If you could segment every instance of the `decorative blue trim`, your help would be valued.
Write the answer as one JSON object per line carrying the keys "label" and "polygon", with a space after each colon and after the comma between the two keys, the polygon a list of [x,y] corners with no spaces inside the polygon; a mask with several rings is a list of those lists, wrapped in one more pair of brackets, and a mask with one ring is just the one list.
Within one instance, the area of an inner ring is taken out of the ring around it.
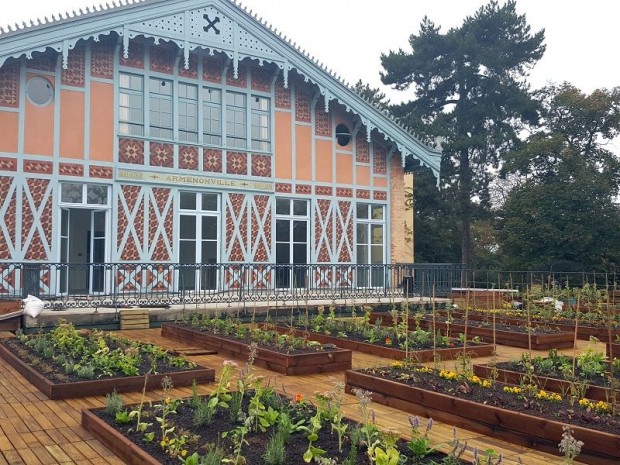
{"label": "decorative blue trim", "polygon": [[[408,129],[382,112],[356,93],[334,73],[326,69],[288,39],[234,1],[228,0],[152,0],[129,4],[107,10],[87,12],[83,15],[59,20],[48,24],[36,25],[0,34],[0,66],[10,57],[17,58],[24,56],[30,59],[35,52],[43,52],[49,47],[61,54],[66,67],[68,52],[81,40],[98,39],[114,32],[123,37],[124,54],[128,55],[129,39],[139,36],[151,38],[157,43],[161,40],[172,41],[184,51],[185,64],[189,65],[187,50],[199,48],[222,52],[229,56],[233,63],[233,71],[236,76],[239,62],[245,58],[257,59],[261,64],[265,61],[276,64],[283,71],[284,83],[287,88],[289,72],[294,69],[307,81],[317,85],[325,97],[327,110],[330,100],[335,100],[344,105],[347,111],[358,114],[367,129],[367,137],[371,140],[373,129],[395,143],[399,151],[405,156],[411,154],[431,169],[438,179],[442,152],[425,145],[411,134]],[[207,13],[220,16],[222,34],[215,34],[213,29],[201,30],[201,23],[195,24]],[[172,23],[174,27],[162,27],[165,22]],[[149,4],[142,8],[142,3]]]}

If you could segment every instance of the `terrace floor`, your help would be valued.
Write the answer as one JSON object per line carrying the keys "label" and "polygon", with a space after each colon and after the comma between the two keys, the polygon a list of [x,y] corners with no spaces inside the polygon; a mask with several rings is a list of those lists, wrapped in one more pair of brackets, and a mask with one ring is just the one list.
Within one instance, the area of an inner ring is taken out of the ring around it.
{"label": "terrace floor", "polygon": [[[80,426],[82,408],[100,407],[104,405],[104,396],[87,397],[78,399],[50,400],[0,358],[0,465],[41,464],[124,464]],[[477,447],[481,451],[492,449],[503,454],[505,464],[517,464],[519,459],[525,465],[539,465],[562,464],[562,458],[460,429],[457,436],[462,440],[467,440],[469,448]],[[297,376],[285,376],[256,367],[256,373],[270,379],[271,385],[292,395],[301,394],[307,399],[311,399],[316,391],[326,391],[331,379],[344,380],[344,373]],[[410,430],[407,413],[385,406],[372,403],[378,425],[400,431],[405,437]],[[123,336],[141,341],[154,343],[169,349],[188,349],[193,348],[179,342],[161,337],[159,329],[121,331]],[[353,368],[379,366],[393,361],[369,355],[353,352]],[[216,368],[218,378],[223,361],[230,358],[215,354],[188,357],[199,364]],[[435,422],[431,434],[434,443],[446,443],[452,439],[452,426]],[[508,360],[520,357],[523,350],[504,346],[498,346],[497,360]],[[350,418],[357,418],[357,402],[354,396],[347,395],[343,409]],[[141,393],[122,393],[126,404],[140,402]],[[173,395],[186,398],[191,395],[191,388],[174,388]],[[148,399],[161,400],[161,390],[147,393]],[[474,358],[475,363],[489,362],[491,357]],[[211,390],[210,385],[202,385],[199,392],[205,394]],[[587,341],[578,341],[578,350],[586,345]],[[573,355],[573,349],[566,349],[559,352]],[[0,337],[10,337],[11,333],[0,333]],[[452,368],[455,362],[445,362],[446,366]],[[547,353],[533,351],[533,355],[543,355]]]}

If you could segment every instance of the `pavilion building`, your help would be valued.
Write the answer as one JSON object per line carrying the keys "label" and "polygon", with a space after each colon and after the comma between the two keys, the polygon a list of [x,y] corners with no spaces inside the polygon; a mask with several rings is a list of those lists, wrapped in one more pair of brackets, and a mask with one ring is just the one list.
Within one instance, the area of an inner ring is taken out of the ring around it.
{"label": "pavilion building", "polygon": [[251,288],[382,287],[386,274],[360,271],[359,265],[387,265],[402,262],[409,246],[405,244],[403,158],[412,155],[439,175],[440,153],[424,144],[307,55],[237,3],[227,0],[148,0],[83,13],[0,33],[0,216],[0,294],[21,295],[28,292],[44,296],[112,294],[132,291],[173,292],[178,290],[211,291],[234,289],[242,280]]}

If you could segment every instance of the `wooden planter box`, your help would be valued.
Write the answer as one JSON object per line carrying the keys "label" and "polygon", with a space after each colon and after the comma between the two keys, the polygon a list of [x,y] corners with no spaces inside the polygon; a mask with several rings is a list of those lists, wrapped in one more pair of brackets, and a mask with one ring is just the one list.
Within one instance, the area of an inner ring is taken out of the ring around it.
{"label": "wooden planter box", "polygon": [[[534,350],[547,350],[553,348],[572,348],[574,344],[574,334],[569,332],[557,332],[559,333],[539,334],[531,334],[531,348]],[[527,332],[516,332],[499,329],[495,331],[495,342],[498,344],[522,348],[529,348]],[[467,325],[467,337],[473,337],[477,336],[482,338],[487,342],[493,342],[493,332],[492,328],[482,327],[476,326],[474,322],[471,326]],[[392,325],[392,319],[390,315],[375,314],[371,314],[371,323],[381,318],[384,325]],[[465,333],[465,325],[461,324],[451,323],[449,327],[451,334]],[[432,328],[433,321],[422,319],[419,326],[424,329]],[[435,327],[445,332],[447,329],[446,322],[436,321]],[[414,328],[416,323],[414,319],[410,318],[410,327]]]}
{"label": "wooden planter box", "polygon": [[21,306],[21,302],[18,300],[0,300],[0,331],[16,331],[21,328],[22,313]]}
{"label": "wooden planter box", "polygon": [[105,446],[109,449],[123,462],[128,465],[161,465],[161,463],[122,434],[102,420],[88,409],[82,409],[81,425]]}
{"label": "wooden planter box", "polygon": [[[565,380],[535,375],[534,380],[540,388],[550,392],[563,393],[570,392],[570,382]],[[525,374],[516,371],[501,369],[496,369],[498,382],[510,384],[519,385]],[[593,400],[601,400],[607,402],[610,398],[610,389],[605,387],[593,385],[589,385],[585,395],[586,398]],[[473,373],[482,378],[490,378],[492,371],[492,367],[485,365],[479,365],[473,364]]]}
{"label": "wooden planter box", "polygon": [[607,356],[611,361],[615,358],[620,358],[620,343],[616,343],[612,342],[613,343],[607,343],[606,346],[606,352]]}
{"label": "wooden planter box", "polygon": [[[608,341],[609,333],[607,326],[592,326],[583,321],[578,321],[577,334],[577,338],[581,340],[589,340],[591,336],[595,337],[602,341]],[[545,326],[551,328],[557,329],[563,332],[569,332],[574,334],[575,328],[574,324],[570,324],[551,321],[544,321],[533,318],[531,321],[532,326]],[[509,317],[511,318],[501,318],[496,315],[496,324],[505,323],[504,324],[525,326],[527,323],[527,318],[524,314],[523,318]],[[471,321],[483,321],[492,322],[492,315],[485,316],[478,313],[468,313],[468,319]],[[452,318],[464,318],[464,312],[451,312]],[[611,332],[612,340],[620,333],[620,328],[613,328]],[[436,314],[444,317],[448,316],[448,312],[440,311]]]}
{"label": "wooden planter box", "polygon": [[[365,342],[353,340],[312,332],[305,331],[281,326],[277,326],[276,329],[280,334],[292,334],[299,337],[306,337],[310,340],[316,341],[325,344],[333,344],[342,348],[396,360],[402,360],[406,358],[407,353],[403,350],[396,348],[386,347]],[[467,346],[467,354],[477,357],[488,356],[493,354],[493,344],[477,344],[473,343]],[[453,360],[463,353],[463,348],[454,347],[456,348],[442,348],[435,351],[440,360]],[[426,350],[409,351],[409,358],[418,362],[425,362],[434,361],[434,353],[432,349]]]}
{"label": "wooden planter box", "polygon": [[[289,354],[277,352],[269,349],[259,347],[254,363],[258,366],[264,367],[276,372],[288,375],[300,375],[340,371],[351,369],[352,363],[352,351],[343,349],[339,349],[305,353]],[[161,324],[161,336],[179,340],[200,347],[206,347],[215,349],[219,352],[239,358],[247,358],[250,350],[247,343],[211,334],[175,324]]]}
{"label": "wooden planter box", "polygon": [[[558,444],[561,440],[563,423],[503,409],[383,379],[367,374],[350,370],[345,373],[345,389],[348,394],[354,389],[364,389],[372,392],[372,401],[415,414],[426,416],[462,428],[517,444],[558,455]],[[594,465],[617,465],[620,460],[620,436],[577,426],[572,426],[575,438],[585,443],[577,460]]]}
{"label": "wooden planter box", "polygon": [[[52,400],[110,394],[114,389],[118,392],[139,391],[143,389],[145,382],[145,376],[133,376],[109,378],[63,383],[53,383],[33,368],[7,349],[4,345],[0,344],[0,356],[31,383]],[[198,369],[174,372],[163,374],[149,375],[146,385],[147,389],[160,389],[162,380],[166,376],[170,377],[175,387],[192,385],[194,379],[198,383],[212,382],[215,378],[215,369],[200,367]]]}

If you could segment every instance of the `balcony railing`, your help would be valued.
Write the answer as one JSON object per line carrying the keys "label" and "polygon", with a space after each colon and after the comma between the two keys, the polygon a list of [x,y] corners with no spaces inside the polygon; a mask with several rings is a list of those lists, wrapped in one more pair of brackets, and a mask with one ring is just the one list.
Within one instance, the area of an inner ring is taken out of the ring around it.
{"label": "balcony railing", "polygon": [[460,286],[463,268],[457,264],[409,264],[387,265],[318,264],[300,265],[258,264],[195,264],[143,263],[70,264],[29,262],[25,263],[0,263],[0,299],[22,298],[29,294],[37,296],[46,302],[46,308],[88,308],[133,306],[137,305],[154,306],[224,302],[295,301],[322,299],[354,299],[426,296],[447,297],[451,288]]}
{"label": "balcony railing", "polygon": [[134,263],[80,264],[44,263],[20,263],[0,263],[0,299],[21,299],[30,293],[44,300],[47,308],[90,308],[136,306],[156,306],[269,301],[299,304],[307,300],[331,300],[340,299],[355,300],[409,297],[449,297],[453,288],[477,289],[512,289],[523,293],[527,290],[555,297],[561,288],[589,285],[602,289],[620,290],[616,273],[595,273],[469,270],[458,264],[406,264],[386,265],[322,264],[296,265],[264,264],[203,264]]}

